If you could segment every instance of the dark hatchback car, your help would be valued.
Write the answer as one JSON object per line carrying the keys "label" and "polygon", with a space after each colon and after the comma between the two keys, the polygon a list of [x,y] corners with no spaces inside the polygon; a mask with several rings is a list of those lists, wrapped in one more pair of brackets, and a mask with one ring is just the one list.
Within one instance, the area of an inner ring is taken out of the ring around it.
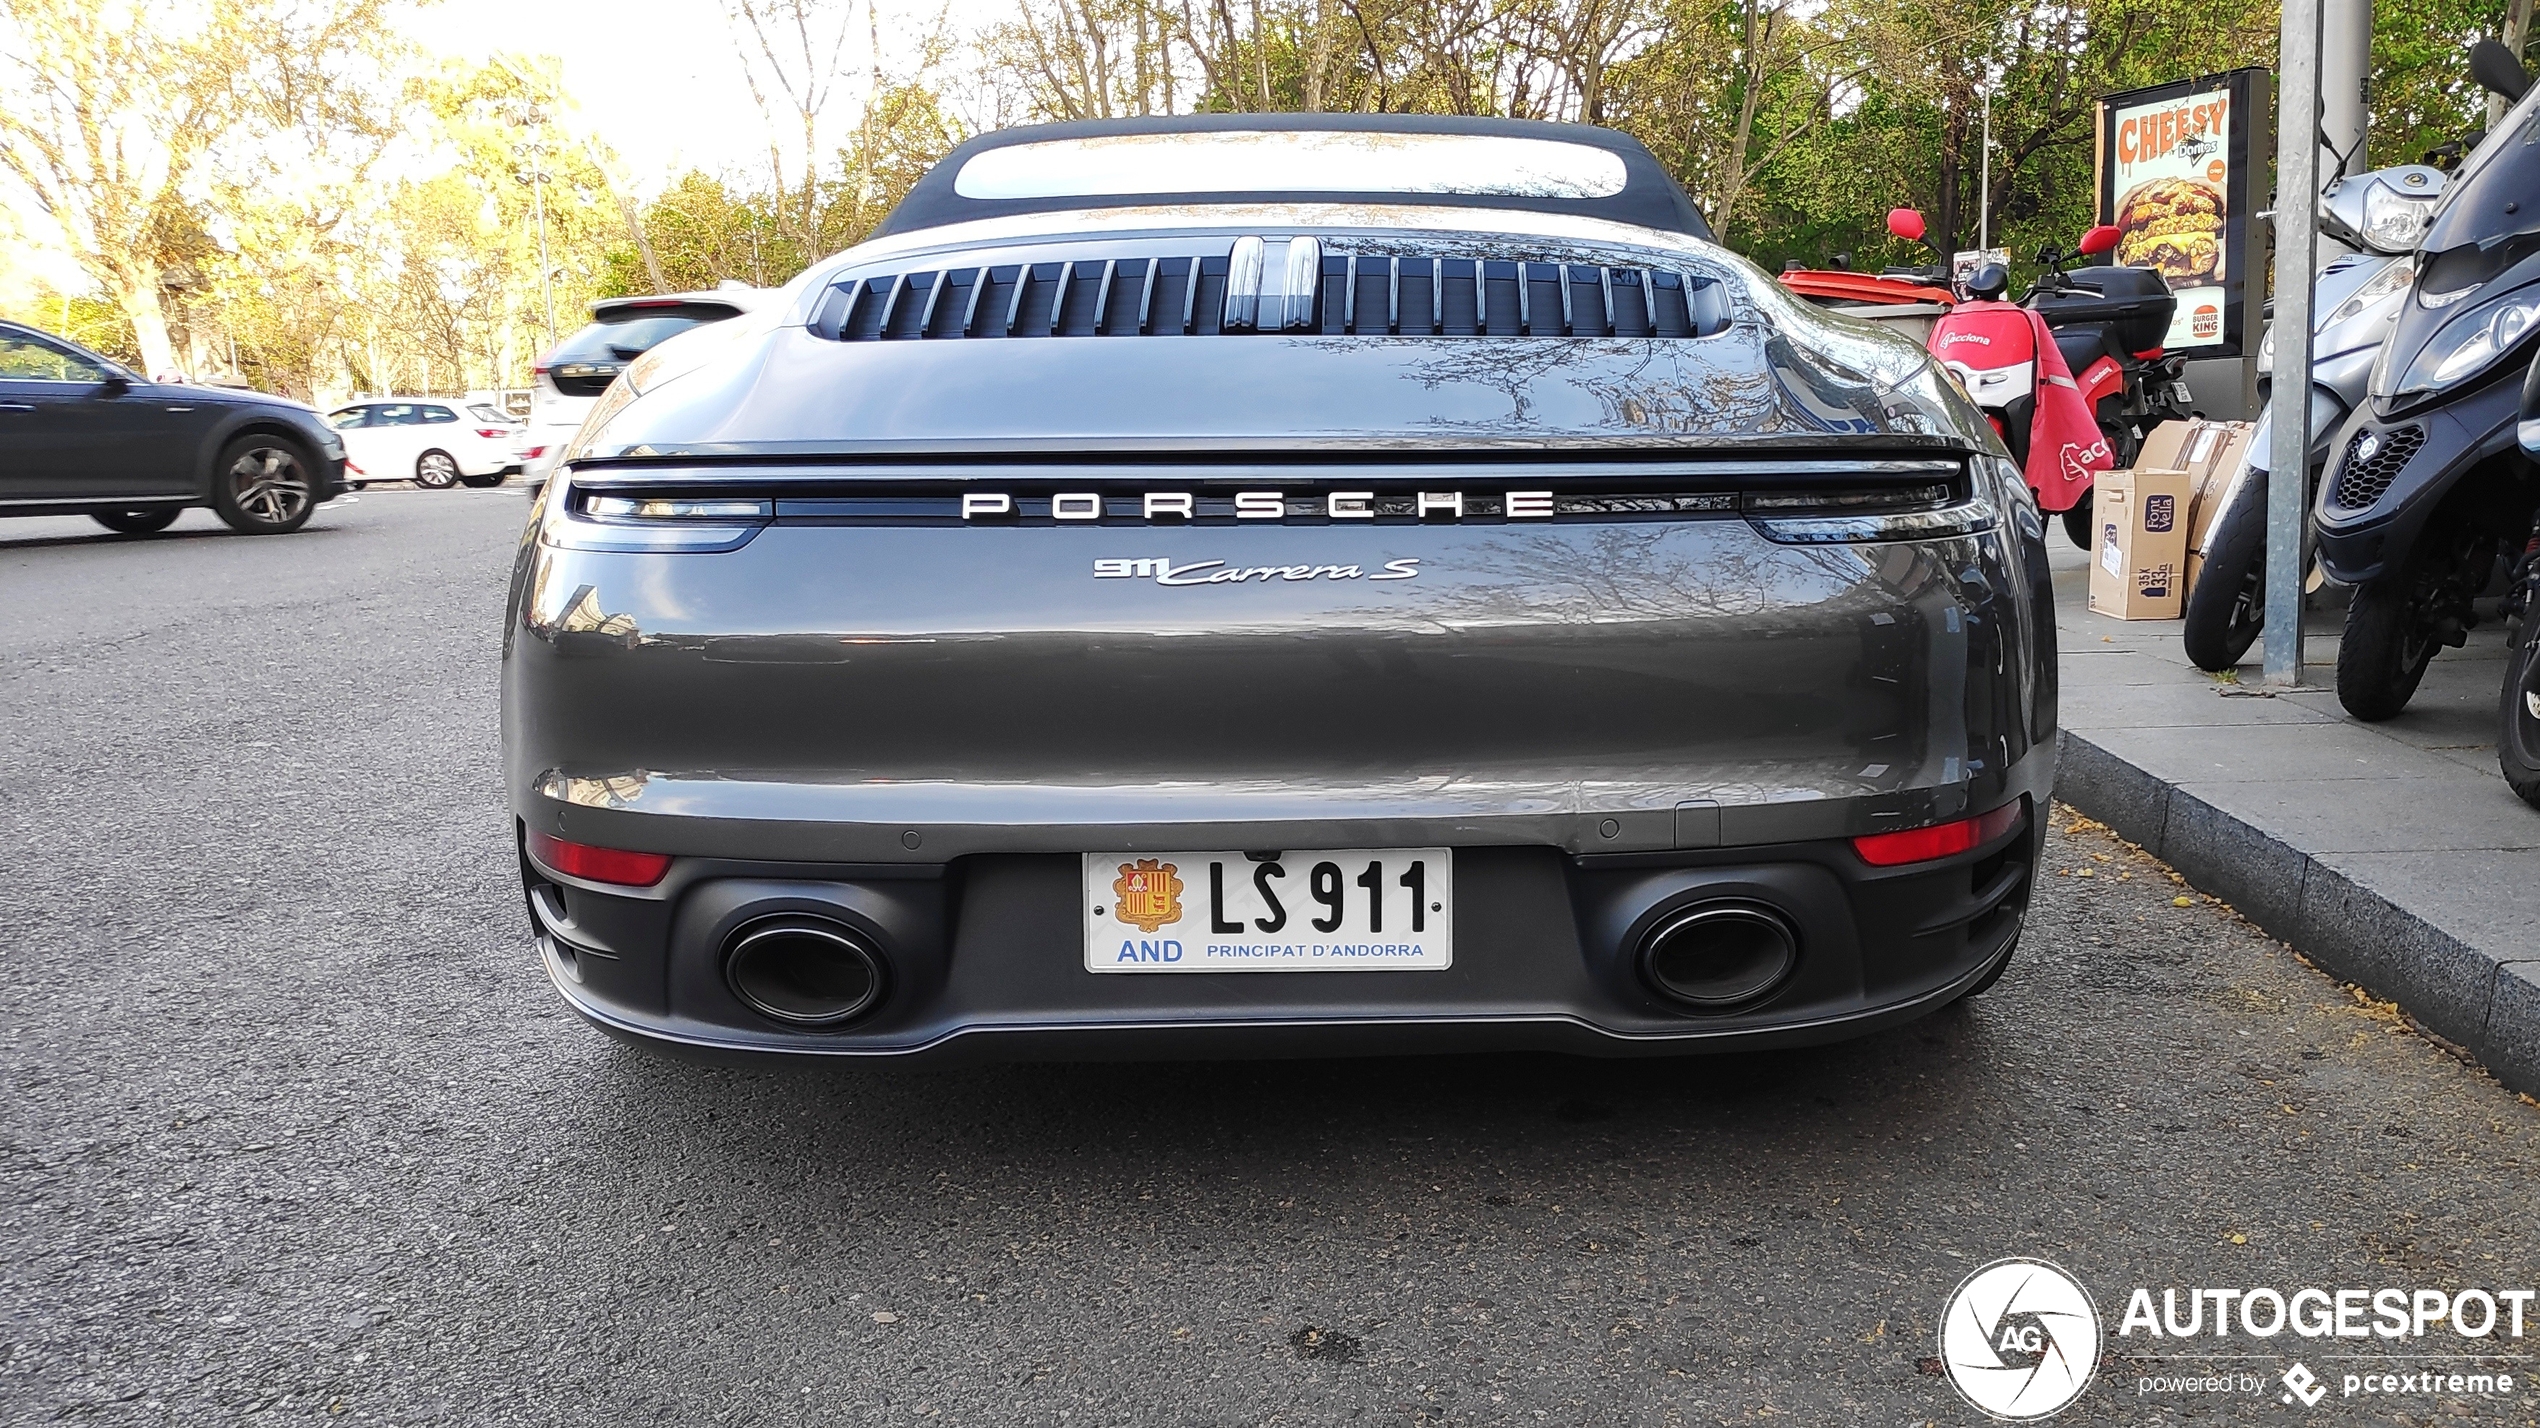
{"label": "dark hatchback car", "polygon": [[992,134],[954,152],[866,244],[810,269],[768,310],[671,340],[631,365],[584,426],[522,539],[504,638],[504,754],[533,934],[558,991],[604,1030],[701,1055],[1295,1055],[1522,1047],[1633,1055],[1834,1039],[1927,1013],[1993,984],[2018,941],[2051,787],[2056,679],[2042,526],[2023,481],[1985,423],[1911,342],[1810,306],[1714,242],[1684,194],[1634,141],[1602,130],[1498,121],[1243,117],[1079,124]]}
{"label": "dark hatchback car", "polygon": [[113,531],[134,534],[163,530],[188,506],[210,506],[232,529],[249,534],[279,534],[299,529],[317,506],[343,490],[344,447],[314,409],[282,398],[222,388],[147,381],[114,362],[65,339],[22,325],[0,321],[0,515],[87,514]]}

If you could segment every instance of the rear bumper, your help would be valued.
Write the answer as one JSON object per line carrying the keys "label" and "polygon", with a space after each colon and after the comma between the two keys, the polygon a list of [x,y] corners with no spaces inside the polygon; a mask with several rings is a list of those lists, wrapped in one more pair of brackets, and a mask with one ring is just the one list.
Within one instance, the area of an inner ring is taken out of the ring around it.
{"label": "rear bumper", "polygon": [[[504,640],[506,780],[526,845],[552,839],[662,858],[667,875],[641,892],[576,881],[523,859],[535,929],[567,1000],[608,1030],[713,1055],[1238,1055],[1526,1046],[1627,1055],[1834,1038],[1936,1006],[1999,963],[2025,905],[2035,834],[1908,869],[1870,868],[1850,839],[2042,804],[2052,790],[2054,679],[2042,526],[2025,496],[2001,489],[1998,523],[1966,533],[1818,542],[1698,491],[1652,486],[1651,469],[1577,474],[1571,511],[1528,525],[1493,507],[1437,521],[1402,507],[1344,521],[1318,496],[1279,496],[1275,523],[1210,508],[1174,525],[1139,519],[1129,493],[1096,493],[1089,518],[1030,511],[1003,525],[958,524],[933,477],[815,474],[768,502],[765,525],[655,546],[658,532],[571,525],[577,491],[558,484],[521,553]],[[1081,857],[1170,850],[1454,849],[1454,965],[1438,971],[1087,973]],[[782,913],[878,947],[888,995],[836,1031],[764,1021],[725,981],[734,939]],[[1717,1013],[1687,1014],[1643,980],[1640,952],[1653,923],[1706,899],[1738,899],[1790,934],[1794,971]],[[1133,479],[1222,489],[1278,477],[1139,472]],[[1408,489],[1398,471],[1372,467],[1334,480]],[[1998,462],[1971,474],[2008,487]]]}
{"label": "rear bumper", "polygon": [[[1871,868],[1842,839],[1630,854],[1575,854],[1540,845],[1458,847],[1455,965],[1442,971],[1098,975],[1084,971],[1077,859],[1059,854],[979,853],[939,863],[826,864],[682,857],[659,886],[637,891],[584,883],[521,858],[533,936],[560,995],[601,1030],[680,1055],[722,1060],[771,1057],[980,1059],[1313,1056],[1526,1049],[1609,1056],[1662,1055],[1836,1041],[1919,1016],[1952,1002],[2010,953],[2029,895],[2043,828],[2033,813],[1996,841],[1961,855],[1903,868]],[[870,1013],[838,1030],[803,1031],[761,1019],[725,984],[725,950],[738,930],[778,914],[827,917],[877,944],[888,969],[884,996]],[[1639,943],[1657,921],[1694,905],[1722,900],[1769,907],[1789,922],[1799,951],[1791,974],[1762,999],[1724,1013],[1687,1012],[1644,981]],[[1228,846],[1297,845],[1294,828],[1253,828]],[[2044,791],[2050,755],[2041,748],[2018,780]]]}

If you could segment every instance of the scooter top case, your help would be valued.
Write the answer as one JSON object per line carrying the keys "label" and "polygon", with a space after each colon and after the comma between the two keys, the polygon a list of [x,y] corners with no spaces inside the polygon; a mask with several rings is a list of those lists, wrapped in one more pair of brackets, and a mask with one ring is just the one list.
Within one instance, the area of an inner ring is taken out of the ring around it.
{"label": "scooter top case", "polygon": [[2065,271],[2062,288],[2038,290],[2029,302],[2057,332],[2058,345],[2077,374],[2102,354],[2115,358],[2121,365],[2161,355],[2177,302],[2161,272],[2149,268],[2090,266]]}

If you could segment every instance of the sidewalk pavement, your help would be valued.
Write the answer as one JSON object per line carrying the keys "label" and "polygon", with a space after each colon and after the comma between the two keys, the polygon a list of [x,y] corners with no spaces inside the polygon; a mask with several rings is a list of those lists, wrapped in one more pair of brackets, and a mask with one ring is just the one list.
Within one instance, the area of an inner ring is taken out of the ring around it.
{"label": "sidewalk pavement", "polygon": [[2236,686],[2197,670],[2182,652],[2178,621],[2122,622],[2087,612],[2087,559],[2050,526],[2062,664],[2060,799],[2140,845],[2332,973],[2396,1002],[2426,1028],[2470,1051],[2511,1088],[2540,1093],[2540,813],[2513,796],[2498,773],[2494,745],[2504,652],[2502,624],[2491,617],[2471,633],[2466,649],[2440,651],[2407,711],[2384,724],[2363,724],[2345,715],[2332,690],[2342,604],[2311,613],[2303,690],[2263,693],[2254,648]]}

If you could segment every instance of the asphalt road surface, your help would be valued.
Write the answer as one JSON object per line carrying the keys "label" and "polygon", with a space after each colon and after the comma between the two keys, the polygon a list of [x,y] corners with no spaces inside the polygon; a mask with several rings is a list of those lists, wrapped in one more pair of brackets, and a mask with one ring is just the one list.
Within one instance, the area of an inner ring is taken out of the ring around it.
{"label": "asphalt road surface", "polygon": [[[1992,995],[1923,1023],[1834,1049],[1660,1063],[1541,1058],[734,1072],[661,1062],[590,1032],[551,993],[527,943],[498,783],[495,700],[501,585],[526,506],[509,490],[365,493],[291,538],[238,538],[196,512],[163,537],[124,540],[68,520],[0,522],[0,1423],[1030,1424],[1036,1425],[1892,1423],[1981,1421],[1934,1371],[1941,1306],[1961,1277],[1997,1256],[2045,1256],[2081,1277],[2113,1330],[2130,1286],[2533,1286],[2540,1111],[2328,979],[2146,859],[2063,812],[2021,959]],[[2529,1421],[2532,1397],[2328,1398],[2312,1412],[2281,1405],[2274,1375],[2302,1356],[2322,1377],[2464,1347],[2440,1329],[2423,1343],[2236,1341],[2268,1379],[2259,1394],[2144,1394],[2160,1344],[2111,1337],[2098,1382],[2059,1422]]]}

